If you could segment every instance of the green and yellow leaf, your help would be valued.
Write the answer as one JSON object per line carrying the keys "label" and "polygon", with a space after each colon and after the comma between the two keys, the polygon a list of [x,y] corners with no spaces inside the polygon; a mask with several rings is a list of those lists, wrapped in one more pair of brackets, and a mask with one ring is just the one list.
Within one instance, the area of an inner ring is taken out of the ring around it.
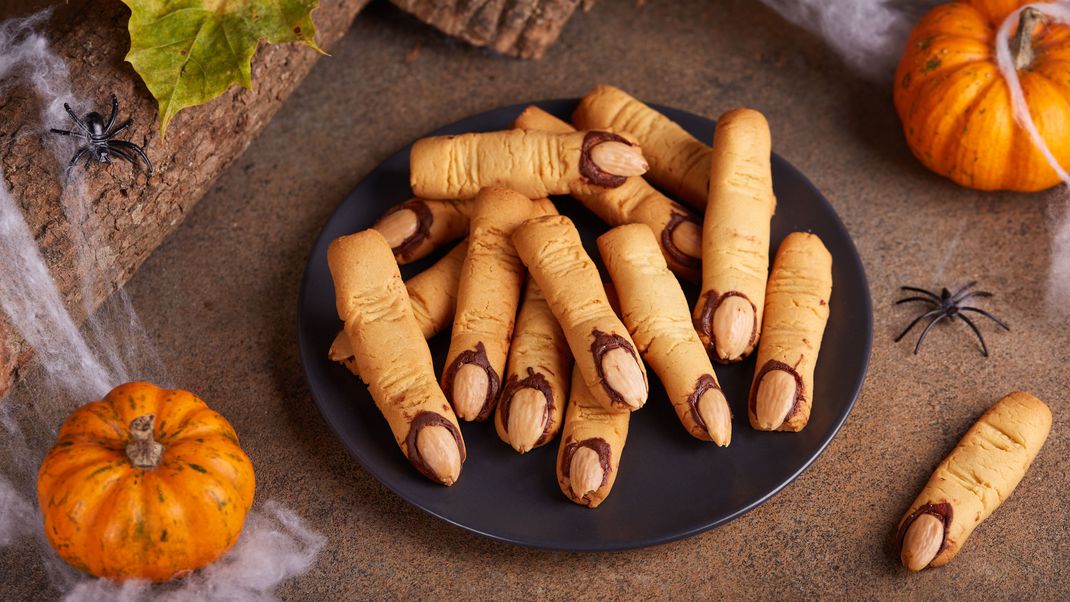
{"label": "green and yellow leaf", "polygon": [[161,136],[174,115],[184,108],[201,104],[221,94],[235,83],[251,90],[250,62],[260,40],[270,43],[301,42],[319,51],[315,43],[315,30],[311,15],[319,0],[123,0],[131,10],[129,25],[131,47],[126,59],[141,77],[159,104]]}

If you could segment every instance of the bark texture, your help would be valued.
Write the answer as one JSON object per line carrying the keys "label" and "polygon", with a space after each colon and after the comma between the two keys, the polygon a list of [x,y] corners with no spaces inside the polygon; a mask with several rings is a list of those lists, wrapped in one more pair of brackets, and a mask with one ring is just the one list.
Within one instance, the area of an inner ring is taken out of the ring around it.
{"label": "bark texture", "polygon": [[[53,50],[67,62],[74,90],[95,103],[95,107],[76,107],[76,112],[95,110],[107,115],[113,92],[120,99],[120,119],[132,117],[134,123],[124,138],[144,146],[157,171],[149,178],[120,161],[105,169],[95,165],[86,176],[86,219],[80,230],[70,228],[61,203],[63,169],[43,140],[49,127],[68,128],[70,123],[40,123],[42,102],[28,86],[17,84],[12,93],[0,98],[0,157],[6,185],[20,205],[59,288],[77,321],[84,321],[86,305],[96,308],[108,295],[123,284],[201,198],[222,170],[246,148],[321,56],[302,44],[261,46],[252,63],[253,92],[235,87],[209,103],[181,111],[169,125],[167,139],[159,138],[156,103],[129,64],[123,60],[129,46],[128,9],[117,0],[73,0],[58,9],[46,27]],[[319,46],[326,49],[343,36],[367,0],[325,0],[313,14]],[[0,398],[18,378],[19,369],[29,361],[33,353],[0,312]],[[73,233],[83,231],[87,241],[78,243],[90,251],[96,273],[95,284],[85,294],[79,278],[78,246],[70,240]]]}
{"label": "bark texture", "polygon": [[459,37],[476,46],[487,46],[501,53],[529,59],[538,59],[556,39],[578,5],[587,10],[594,4],[594,0],[391,0],[394,4],[425,22],[450,35]]}

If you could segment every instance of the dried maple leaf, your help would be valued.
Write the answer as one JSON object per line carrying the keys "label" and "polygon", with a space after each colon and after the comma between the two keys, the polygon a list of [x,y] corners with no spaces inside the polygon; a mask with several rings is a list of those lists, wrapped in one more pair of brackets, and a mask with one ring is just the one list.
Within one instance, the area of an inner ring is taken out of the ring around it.
{"label": "dried maple leaf", "polygon": [[201,104],[221,94],[234,83],[251,90],[250,62],[260,40],[270,43],[301,42],[322,53],[315,43],[315,27],[310,15],[319,0],[122,0],[131,10],[129,25],[131,47],[126,57],[159,103],[161,136],[174,115],[184,108]]}

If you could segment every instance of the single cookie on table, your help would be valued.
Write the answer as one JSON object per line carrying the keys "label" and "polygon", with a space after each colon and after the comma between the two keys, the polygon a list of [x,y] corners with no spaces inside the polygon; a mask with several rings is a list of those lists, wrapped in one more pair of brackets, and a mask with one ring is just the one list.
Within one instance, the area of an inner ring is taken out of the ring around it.
{"label": "single cookie on table", "polygon": [[584,250],[578,232],[572,222],[564,216],[544,216],[529,220],[515,230],[512,240],[521,259],[544,294],[551,310],[561,326],[583,380],[592,395],[604,408],[614,410],[636,410],[646,402],[648,391],[646,371],[627,330],[610,306],[596,266]]}
{"label": "single cookie on table", "polygon": [[[701,218],[691,211],[660,193],[641,177],[634,176],[628,178],[621,186],[614,188],[584,185],[575,186],[570,194],[609,225],[614,226],[635,223],[647,224],[658,236],[660,247],[670,269],[680,277],[692,282],[699,282],[701,251]],[[576,131],[572,126],[535,106],[529,106],[517,117],[514,126],[522,129],[566,133]]]}
{"label": "single cookie on table", "polygon": [[832,257],[816,234],[795,232],[787,236],[779,247],[768,283],[763,321],[762,343],[758,349],[755,373],[749,395],[748,412],[751,425],[758,430],[801,431],[808,422],[813,404],[814,372],[830,309],[829,304],[832,288]]}
{"label": "single cookie on table", "polygon": [[693,316],[696,328],[704,344],[715,360],[726,364],[740,361],[753,351],[760,337],[765,290],[769,266],[770,224],[775,208],[770,161],[771,143],[768,124],[760,113],[747,109],[736,109],[723,114],[717,122],[710,172],[711,185],[703,229],[702,288]]}
{"label": "single cookie on table", "polygon": [[627,437],[631,413],[627,411],[608,409],[596,400],[587,387],[578,370],[574,370],[571,387],[571,394],[563,426],[556,466],[559,485],[563,493],[574,502],[594,509],[603,502],[609,494],[617,478],[621,456]]}
{"label": "single cookie on table", "polygon": [[651,366],[661,381],[681,423],[692,436],[726,447],[731,441],[731,413],[708,356],[692,325],[688,302],[678,282],[668,268],[652,231],[643,223],[616,227],[596,240],[604,263],[615,285],[623,319],[644,360]]}
{"label": "single cookie on table", "polygon": [[504,131],[424,138],[413,144],[410,156],[410,182],[415,195],[425,198],[464,198],[473,196],[482,188],[493,186],[508,188],[532,199],[558,194],[568,194],[572,188],[583,183],[606,187],[616,187],[623,184],[628,176],[641,175],[647,168],[641,149],[622,136],[612,133],[595,131],[564,134],[513,129]]}
{"label": "single cookie on table", "polygon": [[[442,331],[452,322],[456,304],[457,289],[461,270],[468,246],[467,241],[465,239],[430,267],[405,282],[406,287],[417,323],[425,339],[430,338]],[[359,377],[352,347],[343,327],[336,336],[328,353],[328,359],[341,363]]]}
{"label": "single cookie on table", "polygon": [[[537,283],[529,274],[510,349],[505,379],[495,417],[496,430],[500,438],[521,454],[551,441],[559,431],[568,395],[571,376],[572,356],[563,332]],[[557,214],[549,200],[535,202],[542,205],[541,213],[545,215]]]}
{"label": "single cookie on table", "polygon": [[383,236],[375,230],[365,231],[336,239],[328,248],[327,258],[335,289],[338,315],[345,322],[345,331],[356,351],[355,363],[378,408],[386,419],[401,450],[417,470],[432,480],[444,485],[452,485],[459,477],[466,452],[456,417],[437,383],[430,351],[414,316],[410,300],[391,249]]}
{"label": "single cookie on table", "polygon": [[509,238],[517,226],[539,211],[537,205],[522,195],[504,188],[485,188],[478,193],[473,202],[468,251],[464,260],[458,285],[457,304],[446,362],[441,381],[443,390],[462,420],[484,420],[492,414],[498,397],[524,278],[524,268]]}
{"label": "single cookie on table", "polygon": [[386,212],[372,227],[380,232],[386,239],[400,265],[413,262],[427,256],[439,248],[462,238],[468,233],[469,221],[470,199],[460,200],[444,199],[434,200],[414,198],[395,206]]}
{"label": "single cookie on table", "polygon": [[582,129],[605,129],[634,136],[641,146],[650,166],[648,177],[671,195],[681,200],[700,212],[705,210],[710,179],[710,147],[692,136],[679,125],[661,113],[613,86],[599,85],[582,99],[572,118],[575,125]]}
{"label": "single cookie on table", "polygon": [[965,434],[954,449],[937,467],[927,483],[900,521],[897,533],[897,540],[903,565],[913,572],[926,568],[943,566],[955,557],[974,529],[994,512],[1013,492],[1038,454],[1048,435],[1052,424],[1052,413],[1042,401],[1025,392],[1013,392],[989,408]]}

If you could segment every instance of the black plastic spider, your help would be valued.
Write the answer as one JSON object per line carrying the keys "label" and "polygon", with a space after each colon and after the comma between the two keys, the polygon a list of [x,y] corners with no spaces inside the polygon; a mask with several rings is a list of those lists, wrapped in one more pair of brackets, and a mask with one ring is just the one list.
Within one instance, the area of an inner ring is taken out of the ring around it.
{"label": "black plastic spider", "polygon": [[922,302],[933,308],[913,320],[903,332],[893,340],[897,343],[921,321],[929,316],[933,318],[926,326],[919,338],[914,349],[914,354],[918,354],[922,343],[929,330],[938,322],[946,318],[952,322],[957,317],[963,320],[974,332],[981,343],[983,355],[989,357],[987,346],[979,329],[963,312],[973,312],[988,318],[1006,330],[1010,330],[1009,326],[985,310],[976,307],[960,305],[969,298],[982,298],[991,297],[992,293],[985,291],[969,291],[978,283],[971,281],[954,293],[950,293],[947,288],[943,288],[939,295],[927,290],[902,285],[901,290],[920,293],[924,296],[912,296],[897,300],[896,305],[911,302]]}
{"label": "black plastic spider", "polygon": [[64,108],[81,131],[73,131],[51,128],[52,133],[78,138],[87,141],[77,151],[68,164],[66,172],[68,177],[80,158],[87,154],[85,169],[88,169],[93,159],[100,163],[110,164],[113,156],[123,159],[137,167],[138,163],[132,152],[144,161],[149,175],[153,173],[153,167],[143,148],[133,143],[113,138],[133,124],[131,118],[116,127],[112,128],[118,113],[118,102],[116,96],[112,94],[112,112],[106,124],[101,115],[95,112],[89,112],[82,120],[72,111],[68,104],[64,103]]}

